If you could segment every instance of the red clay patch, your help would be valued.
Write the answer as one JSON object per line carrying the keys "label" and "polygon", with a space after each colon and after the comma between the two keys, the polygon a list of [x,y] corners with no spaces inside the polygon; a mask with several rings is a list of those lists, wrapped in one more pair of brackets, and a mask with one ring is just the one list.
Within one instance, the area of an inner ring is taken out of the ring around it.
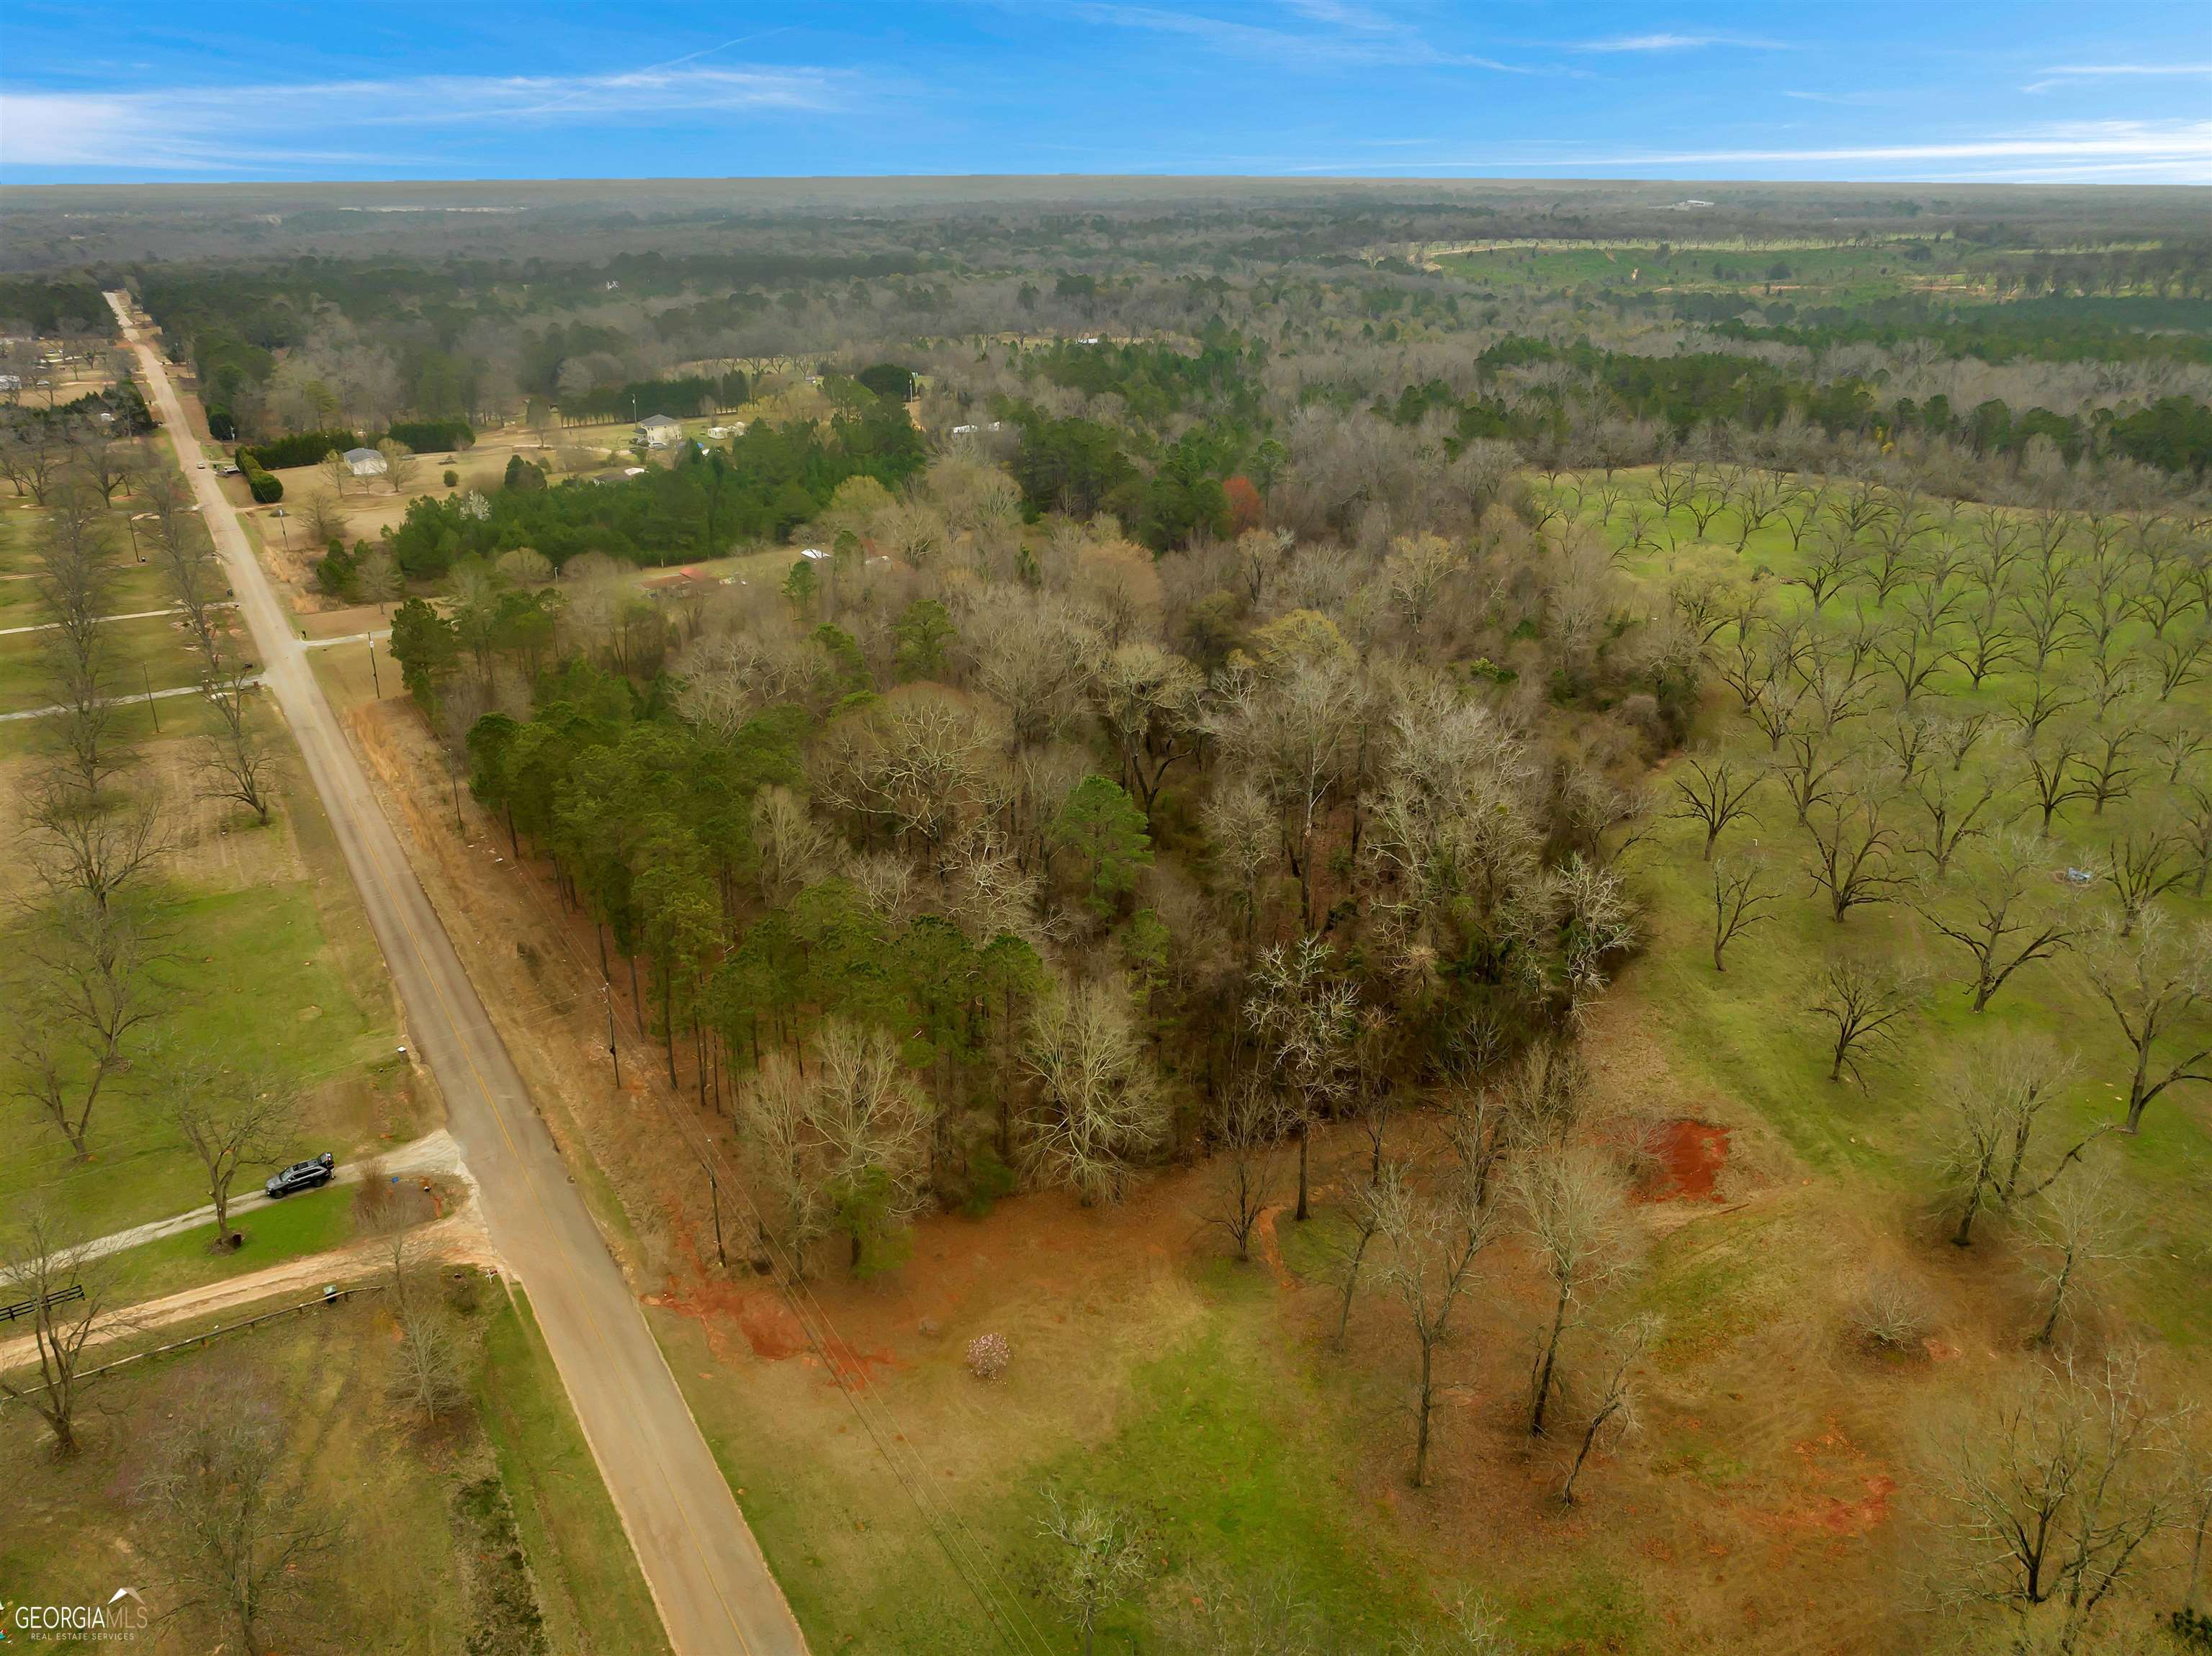
{"label": "red clay patch", "polygon": [[[668,1291],[648,1301],[699,1321],[707,1328],[710,1347],[720,1356],[726,1350],[726,1329],[732,1324],[756,1357],[774,1362],[803,1356],[811,1366],[818,1361],[804,1326],[781,1295],[770,1290],[744,1289],[736,1284],[704,1279],[694,1282],[689,1293],[679,1290],[672,1280]],[[824,1353],[836,1378],[842,1381],[864,1380],[876,1369],[894,1366],[894,1358],[885,1350],[864,1350],[835,1335],[827,1341]]]}
{"label": "red clay patch", "polygon": [[1729,1146],[1729,1129],[1690,1119],[1677,1119],[1664,1124],[1654,1135],[1650,1145],[1657,1167],[1636,1192],[1638,1199],[1647,1201],[1674,1199],[1719,1201],[1715,1184],[1727,1162]]}
{"label": "red clay patch", "polygon": [[1284,1210],[1279,1206],[1270,1206],[1262,1211],[1255,1229],[1259,1255],[1279,1290],[1297,1287],[1297,1279],[1288,1271],[1284,1261],[1276,1228],[1277,1216]]}
{"label": "red clay patch", "polygon": [[[1839,1538],[1862,1537],[1882,1525],[1889,1516],[1891,1498],[1899,1486],[1895,1479],[1882,1471],[1832,1420],[1827,1429],[1816,1437],[1791,1446],[1805,1473],[1804,1499],[1780,1511],[1765,1511],[1748,1514],[1763,1527],[1784,1533],[1816,1532]],[[1833,1492],[1839,1484],[1845,1493]]]}

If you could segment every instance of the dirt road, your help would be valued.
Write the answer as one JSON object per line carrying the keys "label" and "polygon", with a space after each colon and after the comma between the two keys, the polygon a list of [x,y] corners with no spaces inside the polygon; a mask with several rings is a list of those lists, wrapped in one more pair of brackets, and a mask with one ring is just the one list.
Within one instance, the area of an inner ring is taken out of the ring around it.
{"label": "dirt road", "polygon": [[[443,1129],[396,1148],[374,1160],[384,1175],[458,1174],[466,1180],[467,1170],[450,1132]],[[99,1238],[85,1247],[86,1256],[95,1259],[213,1223],[215,1210],[211,1204],[179,1216],[137,1226]],[[228,1210],[234,1220],[270,1204],[271,1198],[257,1191],[234,1198]],[[359,1181],[370,1164],[368,1161],[339,1164],[333,1182],[342,1185]]]}
{"label": "dirt road", "polygon": [[120,329],[137,355],[155,414],[172,437],[247,621],[266,681],[299,745],[398,986],[416,1049],[440,1083],[495,1248],[524,1287],[662,1617],[675,1656],[779,1656],[805,1651],[804,1639],[613,1259],[606,1248],[324,695],[297,635],[212,472],[198,470],[199,452],[158,355],[130,324],[122,294],[109,294]]}
{"label": "dirt road", "polygon": [[[87,1343],[95,1347],[112,1340],[148,1332],[237,1307],[248,1307],[285,1293],[304,1299],[325,1285],[359,1282],[388,1274],[393,1263],[391,1240],[376,1238],[319,1254],[305,1256],[248,1273],[129,1307]],[[411,1261],[432,1260],[498,1268],[477,1208],[406,1232]],[[0,1372],[35,1361],[34,1336],[21,1336],[0,1344]]]}

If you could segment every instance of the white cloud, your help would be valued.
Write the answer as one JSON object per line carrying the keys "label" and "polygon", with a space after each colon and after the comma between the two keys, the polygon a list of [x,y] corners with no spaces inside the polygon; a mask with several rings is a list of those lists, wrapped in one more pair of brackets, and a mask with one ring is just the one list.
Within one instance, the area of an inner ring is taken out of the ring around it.
{"label": "white cloud", "polygon": [[[2130,179],[2139,182],[2212,183],[2212,120],[2164,123],[2111,121],[2062,124],[2021,134],[1945,141],[1814,148],[1492,155],[1397,163],[1400,171],[1480,173],[1506,169],[1595,174],[1652,172],[1674,167],[1820,167],[1826,177],[1865,176],[1833,169],[1864,166],[1898,179]],[[1297,173],[1374,172],[1380,164],[1365,161],[1287,168]]]}
{"label": "white cloud", "polygon": [[1717,33],[1688,34],[1663,31],[1580,43],[1572,49],[1582,52],[1612,53],[1652,53],[1723,46],[1762,50],[1787,50],[1785,43],[1761,38]]}
{"label": "white cloud", "polygon": [[2057,87],[2086,80],[2123,77],[2212,76],[2212,64],[2112,64],[2055,66],[2040,71],[2042,78],[2022,88],[2023,91],[2032,94],[2042,93]]}
{"label": "white cloud", "polygon": [[438,76],[110,93],[0,92],[0,166],[10,169],[117,167],[173,171],[288,169],[329,162],[358,163],[392,159],[380,145],[341,151],[302,149],[289,140],[300,130],[442,128],[487,124],[558,124],[621,116],[742,115],[775,110],[823,110],[839,106],[845,77],[819,70],[688,67],[680,63],[597,76]]}
{"label": "white cloud", "polygon": [[1389,65],[1475,68],[1516,75],[1558,72],[1439,48],[1413,26],[1337,0],[1297,0],[1293,10],[1323,27],[1304,33],[1223,19],[1201,13],[1103,0],[1080,0],[1066,8],[1069,15],[1086,22],[1170,33],[1200,40],[1224,52],[1243,58],[1271,59],[1322,68]]}

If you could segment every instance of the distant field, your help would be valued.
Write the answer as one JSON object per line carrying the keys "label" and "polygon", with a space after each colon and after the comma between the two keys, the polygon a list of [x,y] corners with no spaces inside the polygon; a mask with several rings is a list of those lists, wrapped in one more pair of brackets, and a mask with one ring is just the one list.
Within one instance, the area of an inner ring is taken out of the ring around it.
{"label": "distant field", "polygon": [[1662,258],[1659,243],[1636,248],[1542,247],[1440,255],[1435,261],[1441,268],[1466,280],[1517,289],[1552,290],[1593,285],[1624,292],[1692,292],[1768,294],[1799,303],[1844,304],[1916,291],[1948,291],[1968,297],[1985,288],[1992,262],[1986,254],[1961,255],[1955,245],[1922,246],[1926,259],[1909,258],[1905,244],[1869,246],[1670,250]]}

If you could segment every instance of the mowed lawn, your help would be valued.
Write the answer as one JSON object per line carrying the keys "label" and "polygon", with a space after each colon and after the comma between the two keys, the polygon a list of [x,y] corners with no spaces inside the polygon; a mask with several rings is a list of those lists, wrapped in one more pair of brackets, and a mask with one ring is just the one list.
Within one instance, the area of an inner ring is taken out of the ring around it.
{"label": "mowed lawn", "polygon": [[[211,1221],[184,1233],[123,1250],[113,1256],[117,1296],[133,1304],[250,1274],[295,1259],[329,1252],[354,1240],[356,1234],[355,1187],[349,1183],[303,1192],[244,1214],[233,1214],[232,1227],[246,1239],[235,1248],[217,1253],[211,1247],[216,1230]],[[236,1194],[258,1195],[259,1180],[241,1178]]]}
{"label": "mowed lawn", "polygon": [[[153,909],[173,941],[168,957],[155,968],[158,997],[169,1010],[158,1024],[158,1039],[182,1051],[216,1053],[241,1066],[269,1065],[298,1085],[305,1100],[294,1148],[301,1157],[326,1149],[349,1158],[374,1150],[385,1132],[400,1141],[429,1127],[397,1044],[389,998],[360,992],[327,932],[312,883],[298,882],[248,890],[196,894],[171,888],[157,895]],[[68,1228],[90,1236],[190,1210],[208,1201],[204,1173],[168,1120],[157,1083],[158,1055],[149,1046],[138,1062],[104,1089],[90,1121],[90,1156],[81,1160],[46,1116],[18,1096],[0,1107],[9,1154],[0,1159],[0,1204],[14,1211],[35,1202],[64,1216]],[[249,1169],[236,1188],[252,1190],[260,1174]]]}
{"label": "mowed lawn", "polygon": [[[994,1646],[1001,1623],[1029,1630],[1032,1648],[1074,1649],[1064,1622],[1036,1591],[1050,1555],[1036,1533],[1048,1488],[1109,1503],[1152,1529],[1159,1565],[1139,1592],[1101,1623],[1101,1650],[1152,1649],[1144,1635],[1172,1614],[1176,1580],[1212,1570],[1247,1581],[1279,1571],[1339,1635],[1367,1634],[1377,1643],[1433,1616],[1433,1599],[1411,1556],[1369,1524],[1339,1477],[1357,1460],[1354,1414],[1307,1374],[1298,1353],[1280,1349],[1266,1277],[1202,1262],[1163,1300],[1140,1301],[1105,1331],[1080,1307],[1067,1316],[1098,1337],[1073,1364],[1076,1342],[1013,1330],[1016,1368],[988,1388],[964,1370],[959,1341],[875,1368],[854,1409],[809,1356],[763,1366],[717,1350],[697,1322],[655,1310],[654,1330],[813,1647],[949,1655]],[[1054,1319],[1045,1304],[1006,1308],[1016,1321]]]}
{"label": "mowed lawn", "polygon": [[[212,1055],[223,1063],[273,1069],[301,1095],[297,1131],[276,1155],[281,1161],[327,1149],[348,1159],[429,1131],[441,1119],[434,1092],[398,1050],[397,1014],[380,954],[325,818],[289,754],[289,738],[270,707],[254,709],[266,738],[285,753],[278,808],[270,826],[203,793],[192,725],[173,715],[199,706],[189,696],[165,702],[160,736],[147,724],[131,731],[142,740],[117,786],[133,796],[157,798],[169,849],[128,898],[153,939],[146,991],[159,1015],[137,1032],[125,1067],[105,1084],[91,1117],[88,1157],[80,1159],[50,1119],[19,1089],[11,1064],[0,1062],[0,1206],[12,1214],[36,1203],[61,1218],[64,1230],[92,1235],[188,1210],[208,1201],[204,1174],[168,1121],[158,1080],[164,1052]],[[11,930],[36,928],[44,892],[20,858],[0,883]],[[0,810],[9,813],[40,763],[35,739],[0,747]],[[24,985],[27,961],[0,968],[0,978]],[[241,1174],[236,1188],[249,1190],[262,1174],[257,1167]],[[0,731],[20,733],[40,721],[21,721]]]}

